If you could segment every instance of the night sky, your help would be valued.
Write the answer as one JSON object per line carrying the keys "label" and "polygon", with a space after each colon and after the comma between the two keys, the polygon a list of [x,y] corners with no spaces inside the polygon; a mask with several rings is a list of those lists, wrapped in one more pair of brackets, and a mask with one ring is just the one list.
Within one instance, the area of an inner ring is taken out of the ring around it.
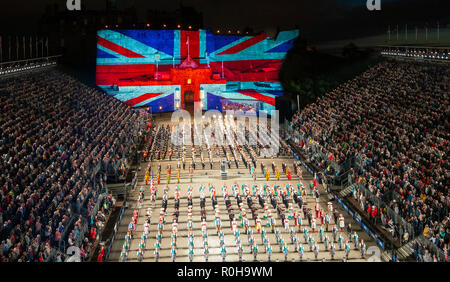
{"label": "night sky", "polygon": [[[147,9],[174,11],[181,2],[186,6],[194,6],[199,11],[203,12],[205,28],[241,29],[248,26],[257,31],[269,28],[298,26],[307,37],[319,39],[336,36],[343,36],[354,31],[357,35],[365,33],[369,34],[385,31],[387,24],[399,24],[413,22],[435,22],[439,20],[442,26],[449,22],[450,1],[446,0],[381,0],[383,10],[369,12],[366,8],[366,0],[182,0],[117,0],[117,9],[124,9],[133,6],[137,8],[139,20],[144,21]],[[66,0],[0,0],[0,33],[18,32],[22,31],[33,32],[36,27],[35,23],[41,16],[45,9],[46,4],[59,3],[60,8],[65,7]],[[106,8],[106,0],[81,0],[87,9],[101,10]]]}

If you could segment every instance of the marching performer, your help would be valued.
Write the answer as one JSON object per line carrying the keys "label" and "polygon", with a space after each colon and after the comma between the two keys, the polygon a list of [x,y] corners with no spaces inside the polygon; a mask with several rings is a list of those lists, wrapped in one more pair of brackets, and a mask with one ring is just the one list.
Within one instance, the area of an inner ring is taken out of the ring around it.
{"label": "marching performer", "polygon": [[145,185],[148,185],[149,183],[149,181],[150,173],[148,169],[145,173]]}
{"label": "marching performer", "polygon": [[253,237],[253,233],[252,229],[249,229],[247,234],[249,239]]}
{"label": "marching performer", "polygon": [[155,249],[159,249],[160,247],[160,241],[158,238],[155,242],[154,247],[155,245]]}
{"label": "marching performer", "polygon": [[343,244],[343,237],[341,232],[338,238],[339,246],[340,250],[342,250]]}
{"label": "marching performer", "polygon": [[324,232],[323,226],[321,226],[319,230],[320,243],[322,243],[323,242]]}
{"label": "marching performer", "polygon": [[365,241],[361,239],[360,246],[361,256],[364,260],[366,251],[366,246],[364,242]]}
{"label": "marching performer", "polygon": [[298,231],[300,231],[302,224],[302,218],[300,214],[299,213],[297,217],[296,221],[297,219]]}
{"label": "marching performer", "polygon": [[244,229],[245,227],[245,233],[249,234],[248,233],[249,229],[249,222],[247,218],[245,216],[243,219]]}
{"label": "marching performer", "polygon": [[189,232],[192,232],[193,228],[193,220],[192,222],[191,218],[189,218],[187,223],[187,227]]}
{"label": "marching performer", "polygon": [[205,219],[203,219],[201,225],[201,230],[202,234],[206,233],[207,229],[207,225]]}
{"label": "marching performer", "polygon": [[241,241],[239,237],[236,237],[235,239],[236,243],[236,247],[237,246],[241,244]]}
{"label": "marching performer", "polygon": [[267,248],[267,247],[270,243],[269,244],[269,240],[267,236],[266,235],[263,239],[263,242],[266,248]]}
{"label": "marching performer", "polygon": [[297,227],[298,225],[298,218],[297,220],[298,216],[296,211],[294,211],[292,217],[292,218],[294,221],[294,227]]}
{"label": "marching performer", "polygon": [[312,232],[314,233],[316,229],[316,219],[314,218],[312,218],[312,223],[311,224],[312,228]]}
{"label": "marching performer", "polygon": [[329,244],[329,237],[327,236],[325,236],[324,241],[325,250],[328,250]]}
{"label": "marching performer", "polygon": [[125,236],[125,240],[127,247],[127,251],[128,249],[128,248],[130,245],[131,238],[131,234],[129,230]]}
{"label": "marching performer", "polygon": [[254,261],[258,260],[257,259],[258,247],[256,244],[253,244],[252,247],[252,252],[254,257]]}
{"label": "marching performer", "polygon": [[274,230],[276,222],[275,218],[274,218],[270,216],[270,212],[269,210],[269,215],[267,223],[267,225],[270,229],[271,228],[272,233],[274,233]]}
{"label": "marching performer", "polygon": [[159,248],[155,248],[154,254],[155,256],[155,261],[158,262],[159,256]]}
{"label": "marching performer", "polygon": [[171,169],[169,164],[167,171],[167,184],[170,184],[171,173]]}
{"label": "marching performer", "polygon": [[269,242],[266,247],[266,254],[268,258],[269,263],[271,261],[272,247]]}
{"label": "marching performer", "polygon": [[145,241],[141,239],[140,243],[139,244],[139,249],[145,249]]}
{"label": "marching performer", "polygon": [[280,252],[284,251],[283,250],[284,243],[284,239],[281,237],[279,237],[278,241],[280,249]]}
{"label": "marching performer", "polygon": [[172,239],[171,246],[171,247],[175,247],[176,248],[177,247],[176,240],[176,236],[175,239]]}
{"label": "marching performer", "polygon": [[293,239],[294,247],[294,251],[297,251],[298,247],[298,243],[299,241],[297,236],[296,235]]}
{"label": "marching performer", "polygon": [[159,243],[162,239],[162,233],[163,232],[159,231],[158,232],[156,235],[156,239]]}
{"label": "marching performer", "polygon": [[310,247],[310,251],[314,250],[313,249],[314,239],[314,237],[310,235],[308,239],[309,247]]}
{"label": "marching performer", "polygon": [[335,242],[336,244],[337,240],[336,242],[337,236],[337,229],[336,225],[333,225],[332,231],[333,235],[333,242]]}
{"label": "marching performer", "polygon": [[252,247],[255,243],[255,240],[253,236],[252,235],[249,239],[249,243]]}
{"label": "marching performer", "polygon": [[289,220],[290,219],[286,218],[284,220],[284,227],[287,233],[289,230]]}
{"label": "marching performer", "polygon": [[138,262],[142,262],[143,256],[143,249],[139,248],[137,252],[137,258]]}
{"label": "marching performer", "polygon": [[171,251],[171,256],[172,262],[175,262],[176,253],[176,249],[175,246],[172,246]]}
{"label": "marching performer", "polygon": [[325,214],[324,219],[325,225],[325,229],[327,233],[328,231],[330,220],[330,216],[327,214],[329,213]]}
{"label": "marching performer", "polygon": [[304,237],[305,241],[305,243],[308,243],[308,241],[307,241],[309,236],[308,235],[309,230],[308,229],[306,226],[303,230]]}
{"label": "marching performer", "polygon": [[238,247],[239,261],[242,262],[243,249],[241,244],[239,244]]}
{"label": "marching performer", "polygon": [[121,254],[120,253],[121,261],[121,262],[125,262],[127,257],[127,250],[124,248],[123,247]]}
{"label": "marching performer", "polygon": [[320,216],[320,221],[321,225],[324,225],[325,223],[325,213],[322,209],[320,212],[319,218]]}
{"label": "marching performer", "polygon": [[188,243],[188,247],[194,247],[193,233],[191,231],[188,235],[188,241],[189,239]]}
{"label": "marching performer", "polygon": [[262,239],[266,237],[266,232],[264,227],[262,227],[261,232],[261,239],[264,240]]}
{"label": "marching performer", "polygon": [[236,232],[239,232],[237,228],[237,223],[235,219],[233,217],[233,220],[231,224],[231,228],[233,231],[236,237]]}
{"label": "marching performer", "polygon": [[314,245],[314,253],[316,261],[318,259],[319,251],[319,246],[316,242]]}
{"label": "marching performer", "polygon": [[316,202],[315,207],[316,218],[319,218],[320,208],[320,206],[318,202],[317,204]]}
{"label": "marching performer", "polygon": [[208,262],[208,258],[209,250],[207,246],[204,248],[204,251],[205,261]]}
{"label": "marching performer", "polygon": [[298,248],[298,252],[300,260],[301,262],[303,257],[304,252],[304,248],[302,244],[300,244]]}
{"label": "marching performer", "polygon": [[216,217],[215,222],[216,228],[216,232],[219,233],[221,229],[221,222],[220,217]]}
{"label": "marching performer", "polygon": [[290,233],[291,243],[293,243],[294,242],[295,232],[294,228],[292,228],[290,229]]}
{"label": "marching performer", "polygon": [[256,223],[255,228],[258,233],[262,232],[261,231],[262,226],[261,225],[261,220],[258,216],[256,219]]}
{"label": "marching performer", "polygon": [[288,247],[286,243],[284,243],[283,252],[285,260],[286,262],[288,259]]}
{"label": "marching performer", "polygon": [[124,242],[123,247],[122,245],[122,249],[124,249],[127,253],[129,249],[129,248],[128,244],[126,243],[128,242]]}
{"label": "marching performer", "polygon": [[302,193],[301,189],[303,185],[301,182],[300,182],[298,182],[297,185],[297,191],[298,195],[300,195],[301,197]]}
{"label": "marching performer", "polygon": [[193,253],[193,247],[190,246],[189,249],[189,261],[192,262],[193,260],[194,251]]}
{"label": "marching performer", "polygon": [[345,255],[346,253],[345,259],[346,257],[347,261],[350,253],[350,245],[348,241],[346,241],[345,246]]}
{"label": "marching performer", "polygon": [[352,235],[354,242],[354,249],[356,250],[358,247],[358,235],[355,231],[353,235],[353,237]]}
{"label": "marching performer", "polygon": [[223,246],[221,247],[222,261],[225,262],[226,258],[226,248]]}
{"label": "marching performer", "polygon": [[128,232],[130,235],[132,239],[134,232],[135,229],[134,220],[131,220],[128,227]]}
{"label": "marching performer", "polygon": [[339,227],[341,232],[343,232],[344,226],[345,228],[344,218],[342,214],[340,214],[339,217]]}
{"label": "marching performer", "polygon": [[335,259],[334,258],[335,252],[335,247],[333,243],[330,245],[330,252],[331,260]]}
{"label": "marching performer", "polygon": [[279,240],[280,236],[280,230],[277,228],[275,232],[275,234],[277,241]]}
{"label": "marching performer", "polygon": [[270,212],[268,209],[268,207],[266,203],[264,207],[263,219],[267,219]]}
{"label": "marching performer", "polygon": [[176,242],[177,236],[177,232],[176,231],[174,232],[173,230],[171,237],[174,242]]}

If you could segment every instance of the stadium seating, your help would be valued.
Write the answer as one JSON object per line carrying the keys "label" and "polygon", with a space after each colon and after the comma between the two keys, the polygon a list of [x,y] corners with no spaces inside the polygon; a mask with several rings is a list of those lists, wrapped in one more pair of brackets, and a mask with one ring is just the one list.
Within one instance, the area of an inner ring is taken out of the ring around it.
{"label": "stadium seating", "polygon": [[[448,103],[450,90],[449,69],[445,66],[425,64],[386,61],[372,67],[363,73],[320,98],[300,112],[295,114],[289,126],[303,138],[300,145],[325,168],[332,162],[339,163],[354,158],[360,161],[354,164],[356,180],[380,199],[387,201],[386,205],[393,210],[413,227],[415,236],[422,234],[433,242],[447,257],[450,232],[449,219],[448,177],[450,165],[448,158],[450,136]],[[311,144],[321,152],[325,152],[327,159],[318,154],[311,154]],[[404,237],[404,231],[400,231],[401,227],[397,226],[397,237]],[[390,218],[384,218],[382,224],[387,224]],[[412,235],[407,240],[413,240]]]}
{"label": "stadium seating", "polygon": [[94,219],[86,224],[95,226],[100,214],[90,214],[102,188],[103,177],[98,172],[109,163],[120,159],[124,154],[124,149],[130,143],[134,133],[137,114],[131,108],[108,95],[87,86],[56,69],[7,78],[0,80],[0,158],[0,221],[1,261],[45,261],[62,260],[59,254],[57,259],[53,256],[55,248],[65,252],[64,247],[83,241],[88,234],[82,232],[82,221],[89,221],[90,216]]}

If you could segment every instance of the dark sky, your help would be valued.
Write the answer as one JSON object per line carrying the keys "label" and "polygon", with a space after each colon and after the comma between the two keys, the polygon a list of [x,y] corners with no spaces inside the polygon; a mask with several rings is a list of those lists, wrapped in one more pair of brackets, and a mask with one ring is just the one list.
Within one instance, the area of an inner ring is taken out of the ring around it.
{"label": "dark sky", "polygon": [[[388,24],[393,24],[411,22],[433,22],[440,20],[443,25],[449,20],[450,0],[381,0],[383,10],[370,12],[366,8],[366,0],[183,0],[182,3],[187,6],[194,6],[204,14],[204,23],[206,28],[218,28],[235,29],[249,26],[258,31],[269,27],[284,26],[293,27],[296,23],[308,37],[317,37],[338,36],[352,30],[370,33],[384,31]],[[41,16],[47,4],[54,3],[59,3],[60,7],[65,7],[66,0],[0,0],[0,33],[26,31],[33,32],[36,27],[35,23]],[[147,9],[155,9],[173,11],[179,6],[181,0],[117,0],[117,9],[123,9],[135,6],[138,12],[138,16],[143,20]],[[101,10],[105,8],[106,0],[81,0],[87,9]]]}

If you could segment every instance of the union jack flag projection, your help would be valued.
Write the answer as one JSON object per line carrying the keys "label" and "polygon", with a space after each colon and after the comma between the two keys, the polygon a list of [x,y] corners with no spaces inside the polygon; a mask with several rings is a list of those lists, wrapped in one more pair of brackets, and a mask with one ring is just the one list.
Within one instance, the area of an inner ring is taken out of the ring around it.
{"label": "union jack flag projection", "polygon": [[153,112],[165,112],[187,107],[189,103],[200,102],[204,110],[210,109],[225,110],[224,102],[229,101],[232,105],[236,101],[254,101],[257,105],[257,110],[275,110],[275,98],[282,95],[282,89],[277,77],[285,54],[292,46],[299,34],[298,30],[280,32],[275,39],[268,38],[265,33],[254,36],[217,35],[207,30],[190,31],[180,30],[99,30],[97,36],[97,55],[96,84],[109,94],[134,107],[151,107]]}

